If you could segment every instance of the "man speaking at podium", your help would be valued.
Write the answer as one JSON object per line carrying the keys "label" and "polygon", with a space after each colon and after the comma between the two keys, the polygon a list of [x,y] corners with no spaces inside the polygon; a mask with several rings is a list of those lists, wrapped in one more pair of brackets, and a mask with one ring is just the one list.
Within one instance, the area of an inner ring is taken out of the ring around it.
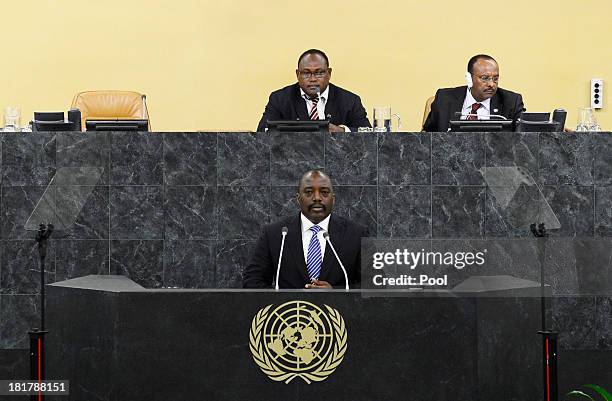
{"label": "man speaking at podium", "polygon": [[437,91],[428,116],[423,126],[423,131],[434,132],[446,132],[450,126],[449,121],[455,119],[455,113],[460,112],[467,120],[488,119],[490,115],[500,115],[513,121],[519,118],[524,108],[523,101],[521,95],[498,87],[499,73],[498,63],[489,55],[478,54],[469,60],[465,76],[467,85],[453,88],[444,88]]}
{"label": "man speaking at podium", "polygon": [[311,49],[304,52],[298,59],[298,68],[296,69],[297,83],[278,90],[271,94],[262,117],[257,128],[257,132],[263,132],[266,127],[267,121],[288,120],[330,120],[329,132],[342,132],[357,131],[358,127],[371,127],[367,114],[358,96],[344,89],[329,83],[332,71],[327,57],[324,52],[316,49]]}
{"label": "man speaking at podium", "polygon": [[[243,288],[273,288],[277,269],[279,271],[278,280],[279,288],[302,288],[313,289],[339,287],[345,288],[345,275],[333,251],[335,250],[346,271],[350,288],[358,286],[360,281],[360,258],[361,238],[369,236],[367,228],[344,218],[331,214],[335,201],[335,197],[330,179],[325,173],[314,169],[303,175],[299,183],[297,198],[301,211],[299,215],[288,217],[265,227],[254,248],[251,260],[243,274]],[[280,267],[278,265],[283,235],[286,235]]]}

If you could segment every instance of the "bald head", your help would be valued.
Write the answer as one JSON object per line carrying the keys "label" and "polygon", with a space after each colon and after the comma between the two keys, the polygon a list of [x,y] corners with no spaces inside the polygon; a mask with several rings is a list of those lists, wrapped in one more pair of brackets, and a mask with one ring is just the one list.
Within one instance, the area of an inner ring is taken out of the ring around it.
{"label": "bald head", "polygon": [[307,172],[301,177],[298,188],[297,198],[302,213],[312,222],[317,224],[326,218],[332,211],[335,199],[331,182],[330,177],[323,172],[318,170],[312,170]]}

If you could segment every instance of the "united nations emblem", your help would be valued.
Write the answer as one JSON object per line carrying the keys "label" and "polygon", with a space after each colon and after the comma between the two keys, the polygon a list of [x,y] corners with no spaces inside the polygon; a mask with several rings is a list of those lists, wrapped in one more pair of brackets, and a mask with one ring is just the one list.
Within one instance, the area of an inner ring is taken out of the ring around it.
{"label": "united nations emblem", "polygon": [[347,349],[347,332],[343,318],[337,310],[325,305],[325,311],[310,302],[302,301],[292,301],[281,305],[271,311],[273,304],[262,308],[253,319],[249,337],[250,349],[255,362],[271,380],[288,383],[296,377],[302,378],[308,384],[324,380],[335,371],[342,361]]}

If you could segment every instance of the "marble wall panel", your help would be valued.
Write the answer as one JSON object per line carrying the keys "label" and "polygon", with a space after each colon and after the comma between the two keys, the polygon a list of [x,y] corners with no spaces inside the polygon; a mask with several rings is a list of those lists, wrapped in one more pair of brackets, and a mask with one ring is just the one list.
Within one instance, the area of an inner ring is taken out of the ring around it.
{"label": "marble wall panel", "polygon": [[164,239],[213,239],[217,237],[217,217],[218,213],[217,200],[217,187],[191,186],[166,186],[164,200],[164,217],[165,223],[164,230]]}
{"label": "marble wall panel", "polygon": [[217,248],[215,272],[215,288],[242,288],[242,273],[249,262],[251,253],[256,241],[252,240],[219,240],[217,243]]}
{"label": "marble wall panel", "polygon": [[612,350],[612,298],[608,297],[597,297],[596,300],[596,347],[599,349]]}
{"label": "marble wall panel", "polygon": [[486,167],[500,167],[517,166],[528,170],[535,179],[538,174],[538,133],[531,133],[504,132],[500,133],[489,133],[484,136],[485,142]]}
{"label": "marble wall panel", "polygon": [[461,237],[476,238],[484,236],[485,220],[485,187],[451,186],[447,187],[437,186],[432,188],[432,234],[433,238],[457,238]]}
{"label": "marble wall panel", "polygon": [[114,186],[110,188],[110,235],[112,239],[163,239],[164,222],[163,203],[163,194],[161,186]]}
{"label": "marble wall panel", "polygon": [[356,222],[368,228],[370,235],[375,237],[377,230],[377,188],[374,186],[341,186],[339,185],[334,187],[336,199],[333,211],[333,213]]}
{"label": "marble wall panel", "polygon": [[163,182],[163,135],[144,133],[112,132],[110,135],[110,181],[111,185],[161,185]]}
{"label": "marble wall panel", "polygon": [[377,181],[377,138],[375,134],[371,133],[352,133],[348,134],[343,134],[327,135],[324,137],[325,143],[325,172],[329,175],[334,186],[341,185],[376,185]]}
{"label": "marble wall panel", "polygon": [[561,229],[550,231],[551,236],[565,237],[582,236],[587,236],[589,237],[594,235],[594,218],[593,214],[594,206],[594,191],[593,187],[583,186],[546,186],[542,188],[542,192],[553,211],[556,215],[561,225]]}
{"label": "marble wall panel", "polygon": [[594,349],[596,345],[596,327],[597,323],[596,308],[596,297],[556,297],[551,299],[552,320],[550,324],[552,328],[559,332],[559,349]]}
{"label": "marble wall panel", "polygon": [[128,277],[135,282],[146,288],[160,288],[163,283],[163,264],[164,242],[160,240],[113,240],[110,244],[110,273],[114,275],[123,275]]}
{"label": "marble wall panel", "polygon": [[89,275],[104,275],[110,273],[110,244],[108,240],[94,240],[79,239],[75,240],[57,240],[53,241],[56,251],[55,265],[56,267],[56,281],[62,281]]}
{"label": "marble wall panel", "polygon": [[594,166],[594,181],[595,185],[608,186],[612,185],[612,141],[610,137],[610,133],[592,133]]}
{"label": "marble wall panel", "polygon": [[607,187],[595,187],[595,235],[603,237],[612,237],[612,186]]}
{"label": "marble wall panel", "polygon": [[416,133],[414,134],[379,134],[378,139],[378,181],[379,185],[427,185],[431,183],[431,163],[432,159],[431,148],[431,133]]}
{"label": "marble wall panel", "polygon": [[275,133],[270,134],[271,146],[271,175],[270,184],[274,186],[279,185],[297,185],[300,178],[304,172],[313,169],[325,169],[325,136],[321,133],[297,133],[293,134]]}
{"label": "marble wall panel", "polygon": [[[431,186],[379,186],[378,191],[378,225],[377,229],[378,237],[387,238],[430,238],[432,231],[432,193]],[[373,236],[376,233],[371,232]]]}
{"label": "marble wall panel", "polygon": [[168,133],[162,134],[163,142],[164,185],[196,185],[215,186],[217,183],[217,140],[219,136],[212,133]]}
{"label": "marble wall panel", "polygon": [[96,134],[77,132],[64,132],[57,134],[56,139],[57,146],[56,163],[58,169],[66,167],[72,168],[83,167],[99,167],[102,171],[98,184],[109,185],[110,157],[110,134],[101,132]]}
{"label": "marble wall panel", "polygon": [[56,134],[52,133],[45,133],[27,134],[17,133],[11,134],[3,133],[2,159],[2,186],[31,186],[42,185],[46,186],[54,175],[56,167]]}
{"label": "marble wall panel", "polygon": [[[0,264],[1,268],[0,273],[0,293],[5,294],[40,294],[40,260],[37,242],[30,240],[11,240],[2,242],[2,251]],[[55,281],[55,259],[56,247],[54,243],[50,242],[48,246],[47,253],[45,271],[45,282],[49,283]]]}
{"label": "marble wall panel", "polygon": [[216,240],[164,240],[163,261],[163,286],[172,288],[176,287],[181,288],[210,288],[215,287],[216,245]]}
{"label": "marble wall panel", "polygon": [[1,218],[0,219],[0,239],[34,239],[36,234],[35,231],[26,231],[25,226],[27,221],[45,190],[45,187],[39,186],[14,186],[10,187],[3,187],[1,192],[0,207]]}
{"label": "marble wall panel", "polygon": [[545,185],[593,185],[593,158],[592,137],[592,133],[541,133],[539,137],[540,148],[539,151],[539,162],[540,170],[539,174],[540,182]]}
{"label": "marble wall panel", "polygon": [[270,184],[270,135],[266,133],[246,134],[248,133],[220,133],[218,136],[218,170],[217,185],[226,186],[265,186]]}
{"label": "marble wall panel", "polygon": [[0,349],[25,349],[29,347],[29,339],[27,332],[33,328],[40,327],[40,301],[38,295],[0,295]]}
{"label": "marble wall panel", "polygon": [[297,199],[297,191],[298,193],[297,185],[292,185],[290,186],[272,186],[270,189],[271,196],[270,209],[270,222],[274,222],[285,217],[294,216],[300,212],[300,208]]}
{"label": "marble wall panel", "polygon": [[482,175],[479,170],[485,166],[485,145],[484,134],[478,133],[455,133],[451,135],[443,133],[433,133],[431,146],[432,158],[432,185],[484,185],[484,180]]}
{"label": "marble wall panel", "polygon": [[270,196],[269,187],[218,187],[218,206],[219,210],[218,225],[219,239],[254,239],[258,237],[264,225],[269,223],[270,219]]}

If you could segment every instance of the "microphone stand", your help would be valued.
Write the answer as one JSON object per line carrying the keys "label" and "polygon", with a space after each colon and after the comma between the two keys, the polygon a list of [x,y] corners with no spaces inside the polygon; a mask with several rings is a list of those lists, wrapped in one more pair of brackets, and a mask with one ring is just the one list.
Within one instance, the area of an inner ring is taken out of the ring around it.
{"label": "microphone stand", "polygon": [[546,304],[544,279],[545,249],[546,242],[549,235],[546,230],[544,222],[537,225],[534,223],[530,225],[531,232],[537,239],[537,249],[541,275],[541,292],[540,296],[541,312],[541,330],[537,333],[542,336],[543,342],[542,346],[543,376],[544,401],[558,401],[558,379],[557,360],[558,356],[557,347],[558,332],[547,329],[546,318]]}
{"label": "microphone stand", "polygon": [[[28,332],[30,339],[30,379],[39,383],[45,379],[45,335],[49,333],[45,328],[45,264],[48,244],[48,240],[52,233],[54,228],[52,224],[45,225],[40,224],[36,237],[36,242],[38,243],[38,247],[40,262],[40,329],[35,328]],[[43,401],[46,397],[40,392],[36,395],[30,395],[30,401]]]}

